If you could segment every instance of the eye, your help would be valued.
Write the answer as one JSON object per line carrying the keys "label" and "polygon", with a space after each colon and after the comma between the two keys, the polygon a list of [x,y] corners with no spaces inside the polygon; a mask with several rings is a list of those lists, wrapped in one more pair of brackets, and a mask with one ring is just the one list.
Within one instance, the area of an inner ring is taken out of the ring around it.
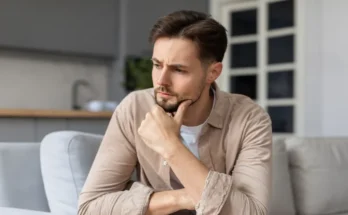
{"label": "eye", "polygon": [[160,65],[158,64],[153,64],[153,65],[156,69],[160,69]]}

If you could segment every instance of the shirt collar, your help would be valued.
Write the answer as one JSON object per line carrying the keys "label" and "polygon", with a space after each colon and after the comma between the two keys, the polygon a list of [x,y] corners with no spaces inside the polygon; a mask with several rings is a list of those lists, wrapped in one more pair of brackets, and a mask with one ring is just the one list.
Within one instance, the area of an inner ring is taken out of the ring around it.
{"label": "shirt collar", "polygon": [[223,118],[225,104],[224,100],[224,94],[219,88],[215,82],[212,85],[212,87],[215,91],[215,104],[212,109],[210,114],[207,120],[207,123],[214,127],[219,128],[221,129],[223,126],[224,116]]}

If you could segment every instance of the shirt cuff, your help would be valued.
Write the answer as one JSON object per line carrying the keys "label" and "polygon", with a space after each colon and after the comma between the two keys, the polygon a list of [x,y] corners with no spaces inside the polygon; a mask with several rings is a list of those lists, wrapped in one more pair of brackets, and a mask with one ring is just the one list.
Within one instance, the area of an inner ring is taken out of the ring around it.
{"label": "shirt cuff", "polygon": [[207,177],[201,199],[195,208],[198,215],[215,214],[219,214],[230,192],[232,185],[232,177],[229,175],[213,171],[210,171]]}
{"label": "shirt cuff", "polygon": [[146,215],[145,214],[149,205],[150,197],[154,191],[153,189],[138,182],[134,182],[131,187],[127,192],[128,192],[132,193],[131,198],[127,199],[124,203],[123,207],[122,208],[122,214]]}

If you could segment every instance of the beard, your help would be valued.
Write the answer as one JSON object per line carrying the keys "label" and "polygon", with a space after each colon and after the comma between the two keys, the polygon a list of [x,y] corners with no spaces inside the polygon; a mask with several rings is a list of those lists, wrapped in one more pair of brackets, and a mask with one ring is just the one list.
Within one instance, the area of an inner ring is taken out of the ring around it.
{"label": "beard", "polygon": [[[167,88],[163,86],[160,86],[155,89],[155,100],[156,104],[163,108],[165,112],[170,113],[176,112],[179,106],[185,99],[184,99],[177,94],[173,92]],[[171,98],[168,99],[159,97],[158,94],[161,93],[166,93],[171,95]],[[175,99],[177,101],[174,101]],[[173,101],[171,101],[172,99]]]}
{"label": "beard", "polygon": [[[199,93],[196,99],[188,98],[183,97],[185,96],[181,96],[176,93],[173,92],[164,86],[160,86],[156,88],[155,89],[155,100],[156,104],[163,108],[164,111],[168,113],[172,113],[177,112],[178,109],[181,103],[188,100],[190,100],[193,102],[189,105],[191,106],[199,100],[201,96],[204,89],[204,83],[202,83],[198,91]],[[172,97],[168,99],[159,97],[158,94],[159,92],[170,94],[171,96]]]}

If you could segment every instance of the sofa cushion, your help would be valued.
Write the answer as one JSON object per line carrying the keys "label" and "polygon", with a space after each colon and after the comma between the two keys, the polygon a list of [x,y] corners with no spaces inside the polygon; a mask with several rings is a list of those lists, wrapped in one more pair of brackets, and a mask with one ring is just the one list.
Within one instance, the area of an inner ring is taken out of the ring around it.
{"label": "sofa cushion", "polygon": [[0,207],[11,207],[35,210],[44,211],[49,211],[48,205],[45,193],[41,174],[40,163],[40,143],[25,143],[13,142],[11,143],[0,143]]}
{"label": "sofa cushion", "polygon": [[78,201],[79,195],[82,189],[102,139],[103,136],[71,131],[63,131],[59,132],[54,132],[46,135],[42,141],[41,148],[41,163],[44,185],[50,209],[53,214],[66,215],[76,215],[77,213]]}
{"label": "sofa cushion", "polygon": [[289,155],[290,165],[290,170],[293,186],[296,207],[299,214],[311,215],[316,214],[341,214],[348,213],[348,138],[293,138],[286,141]]}
{"label": "sofa cushion", "polygon": [[53,215],[50,213],[44,212],[31,210],[27,210],[15,208],[0,207],[0,214],[3,215]]}
{"label": "sofa cushion", "polygon": [[280,138],[273,140],[272,161],[272,192],[270,204],[269,215],[295,215],[295,211],[294,204],[293,195],[291,186],[289,169],[288,164],[288,158],[284,140]]}

